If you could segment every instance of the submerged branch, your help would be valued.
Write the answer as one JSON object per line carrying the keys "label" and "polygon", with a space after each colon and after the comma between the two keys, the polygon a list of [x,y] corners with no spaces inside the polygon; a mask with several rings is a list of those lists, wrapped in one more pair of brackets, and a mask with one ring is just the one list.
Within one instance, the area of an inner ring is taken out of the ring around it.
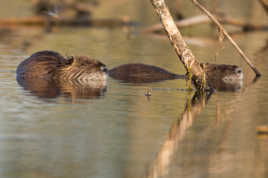
{"label": "submerged branch", "polygon": [[113,27],[130,26],[135,25],[135,22],[132,22],[125,19],[80,19],[75,19],[77,18],[71,19],[73,18],[67,19],[55,19],[43,17],[36,16],[36,17],[16,18],[0,19],[0,25],[3,26],[44,26],[48,25],[55,26],[82,26],[103,27],[108,27],[112,28]]}
{"label": "submerged branch", "polygon": [[207,9],[196,0],[192,0],[193,3],[203,12],[214,22],[227,38],[235,48],[245,61],[251,68],[254,72],[255,72],[256,76],[261,76],[261,74],[257,69],[252,63],[250,60],[240,48],[236,43],[231,37],[228,33],[219,22]]}
{"label": "submerged branch", "polygon": [[[243,31],[264,30],[268,30],[268,25],[266,24],[261,24],[249,23],[238,19],[227,17],[217,17],[220,23],[228,25],[236,26],[237,27],[241,27]],[[198,15],[200,16],[196,16],[192,17],[177,21],[174,23],[180,28],[185,27],[189,27],[201,24],[208,24],[212,23],[210,19],[205,15]],[[144,32],[156,32],[162,30],[162,26],[161,24],[158,24],[151,26],[144,29]]]}
{"label": "submerged branch", "polygon": [[267,14],[268,14],[268,0],[259,0],[259,1],[263,7]]}
{"label": "submerged branch", "polygon": [[[186,27],[193,26],[199,24],[208,23],[209,21],[208,17],[204,15],[200,15],[202,16],[196,16],[180,20],[174,23],[178,26],[176,27]],[[158,24],[154,25],[145,29],[144,32],[151,32],[158,31],[162,30],[162,24]]]}

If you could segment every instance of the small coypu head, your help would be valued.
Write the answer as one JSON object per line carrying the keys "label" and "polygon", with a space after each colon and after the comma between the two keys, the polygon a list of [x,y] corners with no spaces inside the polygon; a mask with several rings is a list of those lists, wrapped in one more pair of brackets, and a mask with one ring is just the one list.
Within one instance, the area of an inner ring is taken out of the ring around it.
{"label": "small coypu head", "polygon": [[209,82],[210,86],[217,90],[223,91],[231,90],[233,91],[242,88],[243,82],[243,73],[242,68],[239,67],[235,65],[217,64],[212,64],[206,63],[208,64],[202,64],[201,66],[205,69],[207,76],[207,81]]}
{"label": "small coypu head", "polygon": [[66,60],[68,61],[66,65],[62,67],[58,75],[59,78],[65,80],[74,81],[78,82],[82,84],[92,84],[94,83],[99,84],[103,82],[106,83],[107,75],[107,69],[105,65],[99,61],[96,60],[86,56],[74,56],[76,57],[71,57]]}
{"label": "small coypu head", "polygon": [[242,81],[243,79],[243,72],[242,68],[238,67],[239,66],[232,65],[231,67],[230,65],[230,70],[228,70],[227,69],[226,74],[222,79],[225,83],[235,83],[239,81]]}

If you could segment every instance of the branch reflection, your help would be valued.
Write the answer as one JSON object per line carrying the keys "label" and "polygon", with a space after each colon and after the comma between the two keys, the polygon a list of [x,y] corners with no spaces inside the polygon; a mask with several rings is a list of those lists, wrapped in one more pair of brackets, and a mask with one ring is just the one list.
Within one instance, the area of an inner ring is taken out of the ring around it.
{"label": "branch reflection", "polygon": [[206,104],[210,97],[212,93],[210,92],[202,94],[195,92],[191,98],[190,96],[186,103],[184,112],[182,114],[176,122],[172,124],[171,129],[170,129],[168,138],[165,140],[156,158],[152,163],[145,177],[150,178],[155,178],[162,177],[168,174],[169,168],[172,161],[175,153],[177,152],[180,142],[185,136],[187,130],[192,126],[195,119],[200,115],[201,111],[205,108]]}

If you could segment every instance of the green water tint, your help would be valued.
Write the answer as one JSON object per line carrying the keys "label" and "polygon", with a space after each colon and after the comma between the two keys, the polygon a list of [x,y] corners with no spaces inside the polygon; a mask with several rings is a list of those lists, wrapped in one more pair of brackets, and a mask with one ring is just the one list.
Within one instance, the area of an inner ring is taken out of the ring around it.
{"label": "green water tint", "polygon": [[[193,92],[183,92],[179,90],[186,88],[185,80],[176,80],[136,85],[122,84],[115,80],[109,80],[107,90],[102,97],[89,99],[60,96],[56,98],[43,99],[25,90],[17,84],[15,71],[18,64],[34,52],[47,49],[58,51],[64,55],[88,55],[100,60],[110,68],[123,64],[136,62],[155,65],[181,75],[185,73],[184,67],[179,63],[173,50],[167,40],[159,40],[147,35],[137,34],[128,39],[126,33],[119,29],[59,28],[48,34],[44,33],[42,29],[28,28],[24,28],[11,31],[0,44],[0,163],[0,177],[10,178],[17,177],[37,178],[48,177],[62,177],[66,178],[81,177],[99,177],[120,178],[148,177],[163,170],[162,177],[212,177],[249,178],[254,177],[263,178],[267,177],[268,147],[266,138],[259,138],[256,134],[256,126],[267,125],[268,105],[268,75],[267,50],[259,52],[265,45],[268,32],[257,32],[238,35],[234,38],[254,61],[263,75],[255,84],[249,85],[254,76],[238,55],[228,43],[224,43],[224,48],[217,58],[217,63],[234,64],[242,67],[246,76],[244,80],[246,86],[238,92],[217,92],[212,95],[209,100],[196,100],[196,105],[192,103]],[[104,2],[94,15],[98,17],[118,17],[128,14],[136,21],[140,21],[144,24],[152,24],[159,21],[151,11],[151,4],[147,1],[132,1]],[[223,1],[220,8],[231,16],[257,22],[267,19],[257,1]],[[190,46],[196,56],[200,59],[208,59],[201,62],[214,62],[215,50],[216,45],[202,47],[198,46]],[[210,36],[216,29],[206,26],[184,29],[185,34]],[[169,137],[176,147],[170,157],[163,156],[162,162],[156,162],[157,158]],[[8,6],[1,5],[1,13],[9,11],[10,15],[17,13],[17,16],[30,12],[21,7],[19,11],[12,10],[17,1],[10,0]],[[181,2],[181,11],[190,16],[196,12],[190,2]],[[195,111],[197,112],[199,108],[200,112],[194,120],[182,119],[182,115]],[[152,88],[152,94],[149,101],[145,95],[145,88]],[[23,45],[25,40],[30,42],[26,49]],[[199,101],[205,102],[205,107],[201,109],[201,105]],[[111,7],[112,3],[116,11]]]}

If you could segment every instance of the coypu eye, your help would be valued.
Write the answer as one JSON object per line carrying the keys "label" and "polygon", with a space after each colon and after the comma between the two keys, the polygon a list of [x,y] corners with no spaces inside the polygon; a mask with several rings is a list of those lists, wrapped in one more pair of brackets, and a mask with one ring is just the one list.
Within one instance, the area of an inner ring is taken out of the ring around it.
{"label": "coypu eye", "polygon": [[240,68],[238,68],[234,71],[238,74],[241,74],[242,73],[242,69]]}
{"label": "coypu eye", "polygon": [[107,70],[106,66],[101,66],[100,69],[102,71],[107,72]]}

